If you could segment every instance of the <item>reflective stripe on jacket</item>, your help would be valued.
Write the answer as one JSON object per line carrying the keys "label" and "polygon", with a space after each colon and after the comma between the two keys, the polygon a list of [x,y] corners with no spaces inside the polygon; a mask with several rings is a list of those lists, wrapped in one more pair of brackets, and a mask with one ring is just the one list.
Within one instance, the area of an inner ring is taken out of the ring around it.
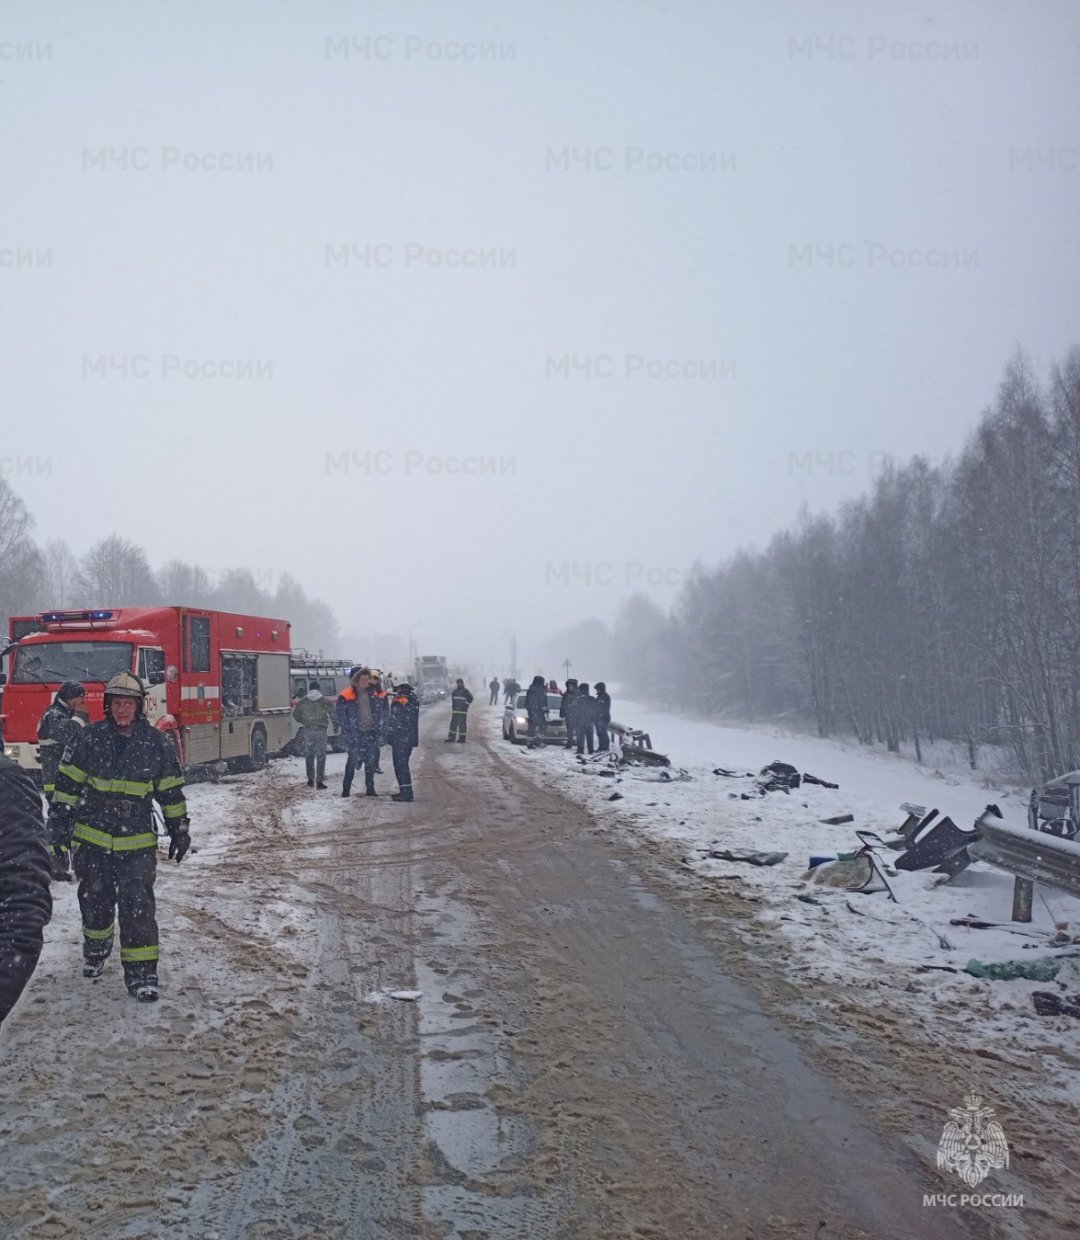
{"label": "reflective stripe on jacket", "polygon": [[132,851],[156,846],[151,803],[157,799],[167,824],[187,816],[187,809],[183,791],[184,781],[174,745],[166,735],[141,718],[136,720],[129,736],[125,738],[110,719],[86,727],[65,752],[58,773],[53,805],[75,815],[74,840],[112,851]]}

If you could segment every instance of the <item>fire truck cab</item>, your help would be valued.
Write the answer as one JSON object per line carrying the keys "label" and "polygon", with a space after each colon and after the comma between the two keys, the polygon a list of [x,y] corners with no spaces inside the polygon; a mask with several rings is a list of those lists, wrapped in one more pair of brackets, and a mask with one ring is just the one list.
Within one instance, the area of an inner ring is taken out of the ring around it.
{"label": "fire truck cab", "polygon": [[35,616],[12,617],[9,626],[13,647],[3,696],[4,754],[27,770],[37,770],[37,724],[63,680],[81,681],[87,689],[87,707],[92,721],[102,719],[104,684],[120,670],[133,671],[147,688],[146,715],[151,724],[173,735],[185,767],[227,760],[235,769],[258,769],[265,765],[268,755],[284,748],[290,740],[290,627],[287,621],[183,607],[122,608],[45,612]]}

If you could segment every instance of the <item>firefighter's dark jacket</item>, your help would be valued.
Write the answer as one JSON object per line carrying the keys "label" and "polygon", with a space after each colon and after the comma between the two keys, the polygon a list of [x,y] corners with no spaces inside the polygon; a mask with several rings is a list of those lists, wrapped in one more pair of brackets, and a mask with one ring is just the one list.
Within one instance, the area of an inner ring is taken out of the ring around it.
{"label": "firefighter's dark jacket", "polygon": [[65,753],[57,777],[53,806],[74,813],[73,840],[112,851],[132,851],[156,846],[152,815],[152,798],[160,804],[167,828],[187,816],[182,774],[174,746],[166,736],[141,717],[135,720],[130,735],[125,739],[110,718],[83,729]]}
{"label": "firefighter's dark jacket", "polygon": [[452,709],[452,713],[465,713],[473,700],[473,695],[466,687],[455,687],[451,695]]}
{"label": "firefighter's dark jacket", "polygon": [[50,864],[43,831],[40,797],[30,777],[6,758],[0,757],[0,1023],[8,1015],[32,975],[42,948],[44,927],[51,917]]}
{"label": "firefighter's dark jacket", "polygon": [[415,748],[419,745],[418,733],[419,705],[414,694],[398,692],[391,699],[387,734],[391,745]]}
{"label": "firefighter's dark jacket", "polygon": [[55,785],[57,770],[66,747],[75,739],[83,725],[72,709],[64,701],[56,700],[42,715],[38,728],[39,753],[44,790],[47,796],[51,796]]}

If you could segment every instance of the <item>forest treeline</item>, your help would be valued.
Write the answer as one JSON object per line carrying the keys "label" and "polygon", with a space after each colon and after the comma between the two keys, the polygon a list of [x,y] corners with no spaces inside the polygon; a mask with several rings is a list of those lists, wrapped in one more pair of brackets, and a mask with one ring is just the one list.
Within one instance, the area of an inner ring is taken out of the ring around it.
{"label": "forest treeline", "polygon": [[0,474],[0,632],[6,634],[8,617],[51,609],[131,605],[176,604],[281,618],[292,622],[292,645],[330,652],[338,648],[338,625],[332,609],[320,599],[310,597],[289,574],[257,573],[248,568],[234,568],[214,576],[199,566],[174,559],[153,570],[143,548],[115,534],[102,538],[77,558],[61,539],[38,545],[33,536],[33,519],[23,500]]}
{"label": "forest treeline", "polygon": [[1023,773],[1040,779],[1080,767],[1080,348],[1073,347],[1041,382],[1021,351],[1008,364],[996,397],[958,457],[934,466],[922,457],[883,466],[867,493],[829,514],[802,513],[794,527],[777,534],[763,551],[742,551],[712,570],[696,568],[669,615],[641,595],[626,601],[614,628],[616,664],[624,686],[633,693],[654,692],[659,678],[700,713],[750,719],[798,719],[825,736],[846,734],[893,749],[911,743],[920,758],[925,744],[942,738],[966,744],[972,768],[980,745],[1008,745]]}

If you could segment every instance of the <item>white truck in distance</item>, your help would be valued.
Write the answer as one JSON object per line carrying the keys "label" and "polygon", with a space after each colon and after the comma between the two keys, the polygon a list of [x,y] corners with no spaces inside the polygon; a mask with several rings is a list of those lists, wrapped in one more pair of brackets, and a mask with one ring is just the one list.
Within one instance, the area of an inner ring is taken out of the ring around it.
{"label": "white truck in distance", "polygon": [[427,703],[447,697],[449,691],[449,679],[447,659],[443,656],[419,656],[416,661],[416,688],[421,702]]}

